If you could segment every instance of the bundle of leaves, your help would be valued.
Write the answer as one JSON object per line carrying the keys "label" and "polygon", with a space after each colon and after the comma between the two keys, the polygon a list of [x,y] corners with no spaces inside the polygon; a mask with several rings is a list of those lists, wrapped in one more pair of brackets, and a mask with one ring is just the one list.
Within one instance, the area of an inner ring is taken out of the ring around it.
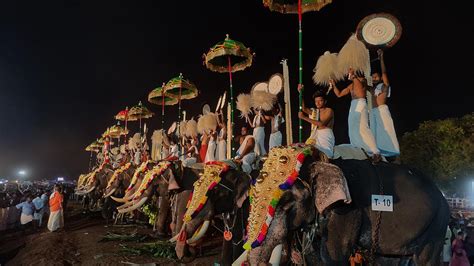
{"label": "bundle of leaves", "polygon": [[[158,207],[155,205],[150,203],[146,205],[141,208],[142,212],[149,218],[148,222],[150,225],[154,225],[157,218],[158,212]],[[152,202],[156,202],[155,198],[153,198]],[[153,197],[155,197],[154,195]]]}
{"label": "bundle of leaves", "polygon": [[175,250],[175,246],[171,243],[167,241],[158,241],[151,243],[146,243],[138,247],[128,247],[122,244],[122,252],[131,254],[136,255],[150,255],[157,258],[165,258],[174,260],[177,259]]}
{"label": "bundle of leaves", "polygon": [[129,241],[129,242],[133,241],[137,242],[141,242],[145,240],[150,236],[147,235],[137,234],[137,232],[136,231],[131,234],[122,234],[110,232],[107,232],[99,242],[114,241]]}

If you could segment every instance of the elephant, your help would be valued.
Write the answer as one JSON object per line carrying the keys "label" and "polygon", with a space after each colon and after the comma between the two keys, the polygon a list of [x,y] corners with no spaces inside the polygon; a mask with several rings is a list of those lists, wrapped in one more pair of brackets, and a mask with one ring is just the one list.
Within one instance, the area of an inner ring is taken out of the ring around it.
{"label": "elephant", "polygon": [[170,216],[170,188],[173,193],[179,195],[185,188],[190,186],[198,177],[198,172],[194,169],[186,167],[183,167],[180,161],[161,161],[147,164],[147,171],[143,175],[141,182],[137,185],[135,187],[133,196],[130,201],[118,209],[119,213],[123,213],[130,212],[139,208],[149,201],[154,196],[158,201],[157,205],[159,210],[155,224],[156,231],[155,236],[159,238],[163,238],[167,236],[167,227]]}
{"label": "elephant", "polygon": [[110,164],[104,164],[99,168],[94,171],[88,178],[87,183],[82,190],[76,190],[76,194],[84,196],[84,201],[88,203],[86,207],[90,210],[94,209],[100,206],[100,201],[102,197],[104,191],[107,186],[108,181],[114,172]]}
{"label": "elephant", "polygon": [[112,218],[114,213],[116,210],[118,203],[111,198],[111,196],[118,198],[124,197],[126,190],[130,184],[131,179],[137,167],[132,164],[132,163],[128,163],[123,166],[115,171],[108,183],[105,189],[103,194],[104,202],[102,209],[102,214],[103,218],[107,220]]}
{"label": "elephant", "polygon": [[[238,169],[232,168],[222,174],[220,182],[207,193],[207,200],[203,207],[196,216],[186,222],[181,228],[181,232],[172,241],[177,241],[176,247],[178,258],[183,262],[189,262],[193,260],[196,254],[195,246],[206,232],[211,222],[216,215],[222,215],[224,224],[228,226],[232,236],[232,240],[228,241],[224,239],[222,248],[221,259],[221,264],[226,265],[230,265],[235,258],[243,251],[242,246],[242,240],[244,236],[245,228],[245,223],[247,219],[249,209],[248,192],[251,182],[251,176]],[[255,171],[255,176],[259,172]]]}
{"label": "elephant", "polygon": [[[319,260],[325,265],[347,265],[349,257],[356,250],[363,251],[372,250],[375,257],[388,257],[400,260],[411,259],[417,265],[438,265],[450,213],[446,200],[434,183],[420,172],[407,166],[382,162],[375,164],[368,160],[335,160],[328,162],[323,162],[313,157],[302,166],[299,177],[290,189],[283,193],[276,207],[274,216],[263,241],[259,246],[249,250],[248,259],[251,265],[268,262],[274,248],[283,243],[300,228],[318,228],[311,247],[316,254],[309,255],[311,265]],[[374,212],[371,208],[373,203],[371,198],[373,194],[393,196],[393,211]],[[351,193],[344,199],[339,193],[344,191]],[[260,177],[264,174],[268,177],[274,174],[261,172]]]}
{"label": "elephant", "polygon": [[126,207],[127,206],[131,205],[130,201],[133,197],[133,196],[142,182],[145,172],[152,168],[150,168],[150,165],[154,162],[150,161],[146,161],[137,166],[133,165],[134,171],[128,185],[125,190],[124,195],[121,197],[117,197],[114,195],[110,195],[110,198],[119,203],[126,203]]}

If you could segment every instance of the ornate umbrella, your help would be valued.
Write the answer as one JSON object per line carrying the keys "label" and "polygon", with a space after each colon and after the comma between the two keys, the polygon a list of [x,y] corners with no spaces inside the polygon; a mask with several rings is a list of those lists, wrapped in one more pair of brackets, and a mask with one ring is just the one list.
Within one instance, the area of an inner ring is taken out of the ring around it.
{"label": "ornate umbrella", "polygon": [[179,130],[179,123],[181,119],[181,100],[186,99],[192,99],[198,96],[198,91],[196,87],[193,83],[188,80],[184,79],[182,73],[177,77],[170,79],[163,88],[165,94],[169,95],[178,99],[178,132]]}
{"label": "ornate umbrella", "polygon": [[124,121],[125,123],[125,129],[127,129],[127,125],[129,114],[129,110],[127,105],[126,109],[122,110],[115,115],[115,119],[120,121]]}
{"label": "ornate umbrella", "polygon": [[107,129],[102,135],[104,137],[108,136],[112,138],[119,138],[124,135],[126,135],[129,133],[128,130],[118,125],[113,125],[113,126]]}
{"label": "ornate umbrella", "polygon": [[150,92],[148,96],[148,100],[149,102],[154,104],[161,105],[162,107],[162,129],[164,129],[164,113],[165,115],[164,107],[167,105],[174,105],[178,104],[178,98],[173,95],[166,93],[165,92],[163,88],[165,87],[165,83],[163,83],[161,87],[156,88]]}
{"label": "ornate umbrella", "polygon": [[104,145],[103,142],[101,143],[97,140],[93,142],[86,147],[85,150],[86,151],[90,152],[89,169],[90,171],[92,166],[92,161],[93,153],[99,153],[103,145]]}
{"label": "ornate umbrella", "polygon": [[[254,54],[252,54],[250,49],[246,47],[243,43],[230,39],[228,33],[225,40],[211,47],[207,54],[204,55],[204,62],[207,68],[214,72],[225,73],[229,73],[230,107],[231,113],[230,117],[231,121],[231,129],[229,129],[231,137],[233,135],[234,115],[234,102],[232,80],[232,73],[238,71],[244,70],[246,68],[251,66]],[[232,144],[232,153],[234,153],[235,149]]]}
{"label": "ornate umbrella", "polygon": [[[302,14],[306,12],[314,11],[318,11],[324,7],[332,2],[332,0],[263,0],[263,4],[272,11],[279,12],[285,14],[298,14],[299,28],[299,84],[302,85],[303,83],[302,48]],[[302,122],[299,118],[299,142],[302,142]],[[299,111],[302,111],[302,89],[299,94]]]}
{"label": "ornate umbrella", "polygon": [[131,108],[128,113],[128,121],[139,121],[140,123],[140,133],[141,131],[141,120],[151,118],[154,114],[154,113],[150,111],[147,107],[143,105],[141,101],[140,100],[139,104]]}

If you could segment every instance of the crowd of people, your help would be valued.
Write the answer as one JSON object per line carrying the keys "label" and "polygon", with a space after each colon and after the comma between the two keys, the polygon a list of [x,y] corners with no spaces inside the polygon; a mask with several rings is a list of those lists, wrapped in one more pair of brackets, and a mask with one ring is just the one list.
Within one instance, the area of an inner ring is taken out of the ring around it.
{"label": "crowd of people", "polygon": [[[52,188],[48,186],[35,187],[34,185],[30,187],[25,191],[5,187],[4,191],[0,192],[0,201],[2,205],[0,209],[0,221],[2,225],[2,229],[11,229],[18,228],[26,233],[31,232],[35,232],[41,229],[46,225],[47,229],[53,233],[63,227],[64,223],[64,210],[67,206],[68,199],[72,188],[67,185],[55,184]],[[43,222],[47,219],[47,223]]]}
{"label": "crowd of people", "polygon": [[474,229],[467,219],[461,215],[457,215],[457,217],[452,217],[448,227],[447,228],[445,237],[445,241],[442,254],[442,261],[445,266],[465,266],[474,265]]}

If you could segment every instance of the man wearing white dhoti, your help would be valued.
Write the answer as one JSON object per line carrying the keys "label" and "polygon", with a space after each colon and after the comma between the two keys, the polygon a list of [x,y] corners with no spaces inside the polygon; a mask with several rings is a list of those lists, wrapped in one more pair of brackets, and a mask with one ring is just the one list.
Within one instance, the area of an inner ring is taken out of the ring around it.
{"label": "man wearing white dhoti", "polygon": [[215,161],[216,159],[215,155],[217,146],[216,140],[217,142],[217,132],[213,130],[212,130],[209,135],[210,135],[205,158],[205,162]]}
{"label": "man wearing white dhoti", "polygon": [[196,145],[195,144],[195,140],[193,139],[189,140],[191,141],[187,141],[186,146],[185,158],[183,161],[183,166],[188,167],[196,163],[197,163],[198,154],[198,150]]}
{"label": "man wearing white dhoti", "polygon": [[377,147],[373,134],[369,127],[369,122],[366,98],[367,84],[363,75],[356,75],[353,69],[349,69],[349,79],[353,81],[343,90],[339,90],[333,80],[330,80],[330,83],[333,87],[334,92],[337,97],[342,97],[350,94],[352,98],[351,104],[349,112],[348,122],[349,136],[351,145],[364,149],[372,158],[375,163],[381,160],[380,151]]}
{"label": "man wearing white dhoti", "polygon": [[[310,137],[307,139],[306,144],[314,145],[317,149],[325,154],[332,159],[334,151],[335,139],[333,132],[334,120],[334,113],[332,109],[326,106],[327,101],[323,92],[319,91],[312,95],[315,103],[316,109],[310,109],[305,106],[304,101],[302,103],[302,108],[303,112],[299,112],[299,118],[304,120],[312,125],[312,129]],[[309,116],[315,117],[313,119],[306,116],[305,113]]]}
{"label": "man wearing white dhoti", "polygon": [[265,119],[271,121],[271,132],[269,142],[269,150],[270,150],[274,147],[283,145],[282,144],[282,134],[280,130],[280,125],[284,123],[285,121],[282,115],[281,111],[280,106],[276,105],[273,110],[273,116],[265,116]]}
{"label": "man wearing white dhoti", "polygon": [[370,113],[370,127],[375,138],[376,144],[378,148],[383,156],[396,156],[400,154],[399,143],[396,134],[392,117],[386,102],[388,97],[390,97],[391,91],[384,61],[383,50],[379,49],[378,51],[381,67],[381,74],[377,72],[373,73],[372,76],[374,86],[371,91],[372,93],[372,98],[373,108]]}
{"label": "man wearing white dhoti", "polygon": [[63,198],[62,194],[60,192],[60,187],[57,183],[54,187],[54,190],[49,199],[50,213],[49,219],[48,222],[48,226],[47,226],[49,231],[52,232],[56,231],[64,226],[63,214],[63,210],[62,206]]}
{"label": "man wearing white dhoti", "polygon": [[261,108],[257,108],[256,113],[256,114],[252,123],[251,122],[251,126],[253,129],[253,135],[255,142],[255,154],[258,156],[263,156],[267,153],[264,145],[265,141],[265,132],[264,125],[266,121],[262,113],[262,112]]}
{"label": "man wearing white dhoti", "polygon": [[225,160],[227,159],[226,154],[227,143],[226,140],[227,135],[226,124],[223,116],[222,109],[219,113],[218,118],[218,125],[220,129],[218,135],[217,142],[217,146],[216,159],[220,161]]}
{"label": "man wearing white dhoti", "polygon": [[250,174],[253,168],[252,165],[254,164],[256,157],[254,150],[256,145],[253,135],[249,135],[246,127],[244,126],[241,130],[241,136],[238,137],[238,141],[240,145],[239,149],[237,150],[237,154],[234,159],[239,163],[241,163],[242,170],[247,173]]}

